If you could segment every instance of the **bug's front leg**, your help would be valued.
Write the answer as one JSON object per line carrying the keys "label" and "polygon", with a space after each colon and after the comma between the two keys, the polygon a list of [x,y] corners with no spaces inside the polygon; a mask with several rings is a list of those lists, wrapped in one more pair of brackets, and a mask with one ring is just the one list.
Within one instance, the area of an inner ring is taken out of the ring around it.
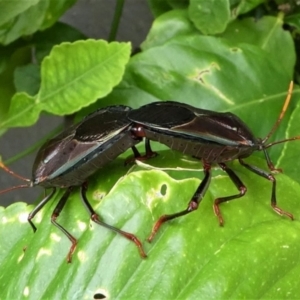
{"label": "bug's front leg", "polygon": [[257,167],[246,163],[241,159],[239,159],[240,164],[245,167],[249,170],[258,175],[262,177],[267,179],[272,182],[272,188],[271,201],[271,205],[274,211],[280,215],[285,215],[291,219],[292,220],[294,219],[293,215],[290,213],[285,211],[277,206],[276,193],[276,181],[275,177],[271,174]]}
{"label": "bug's front leg", "polygon": [[56,188],[53,188],[52,192],[43,199],[29,214],[27,219],[33,230],[35,232],[37,229],[32,220],[37,213],[45,206],[48,201],[52,198],[56,191]]}
{"label": "bug's front leg", "polygon": [[197,209],[207,190],[209,186],[211,178],[211,165],[207,163],[203,163],[204,168],[204,172],[205,174],[204,178],[197,189],[189,203],[187,208],[184,210],[173,214],[161,216],[155,224],[152,229],[152,231],[148,239],[146,239],[150,242],[152,241],[162,224],[168,221],[178,217],[183,216],[187,214],[192,212]]}

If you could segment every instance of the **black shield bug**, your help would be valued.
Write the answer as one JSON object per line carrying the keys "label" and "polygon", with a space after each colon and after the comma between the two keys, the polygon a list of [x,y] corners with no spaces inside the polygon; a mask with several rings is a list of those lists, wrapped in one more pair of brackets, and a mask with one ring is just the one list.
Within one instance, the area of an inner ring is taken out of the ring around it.
{"label": "black shield bug", "polygon": [[293,215],[285,211],[277,206],[276,195],[276,179],[271,173],[267,172],[256,166],[247,164],[243,159],[249,156],[255,151],[263,151],[269,168],[273,172],[280,172],[281,170],[275,168],[268,154],[267,149],[273,145],[289,141],[300,139],[300,137],[295,137],[282,140],[271,143],[266,143],[270,137],[278,127],[284,115],[289,103],[291,97],[293,86],[291,82],[289,89],[283,108],[276,122],[267,136],[263,139],[256,138],[246,124],[239,118],[231,113],[222,113],[196,108],[189,105],[172,101],[159,102],[151,103],[129,112],[128,116],[131,121],[135,123],[131,130],[136,137],[141,137],[162,143],[173,149],[192,156],[201,160],[204,168],[204,178],[194,194],[185,210],[173,214],[161,216],[154,226],[151,234],[148,240],[151,241],[160,227],[165,222],[192,212],[197,209],[210,183],[211,177],[211,168],[213,164],[217,164],[225,171],[238,190],[238,194],[215,199],[213,207],[220,224],[223,225],[223,219],[220,210],[219,205],[224,202],[239,198],[245,195],[247,189],[237,175],[225,163],[237,159],[241,165],[245,167],[252,172],[272,182],[271,205],[275,212],[293,219]]}
{"label": "black shield bug", "polygon": [[87,178],[99,169],[113,160],[122,153],[131,147],[136,157],[140,155],[134,146],[141,141],[141,138],[134,138],[130,130],[131,123],[126,116],[132,108],[121,106],[111,106],[98,110],[84,118],[81,122],[71,127],[47,142],[40,149],[35,160],[32,171],[32,180],[28,179],[16,174],[0,161],[0,167],[12,175],[22,180],[27,181],[27,183],[9,188],[0,192],[3,193],[16,189],[37,186],[41,186],[52,191],[32,210],[27,219],[35,232],[36,228],[32,220],[35,216],[53,196],[57,188],[66,188],[65,192],[52,213],[51,222],[66,235],[72,244],[67,256],[67,261],[71,262],[72,256],[77,244],[77,240],[64,228],[55,221],[64,207],[68,198],[74,187],[80,186],[80,192],[83,203],[89,214],[92,221],[113,231],[120,234],[129,240],[135,243],[142,257],[146,257],[142,244],[136,236],[130,233],[121,230],[103,222],[91,206],[86,196],[87,188]]}

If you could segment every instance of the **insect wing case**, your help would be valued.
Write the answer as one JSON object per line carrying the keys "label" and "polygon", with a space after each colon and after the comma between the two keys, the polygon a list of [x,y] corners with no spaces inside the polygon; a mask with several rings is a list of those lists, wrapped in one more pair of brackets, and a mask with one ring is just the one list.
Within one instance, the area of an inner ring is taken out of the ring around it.
{"label": "insect wing case", "polygon": [[79,123],[71,127],[52,139],[42,146],[38,153],[33,166],[33,180],[35,185],[38,184],[47,187],[63,187],[80,185],[91,175],[100,168],[114,159],[129,148],[141,141],[133,138],[129,130],[131,123],[128,119],[127,115],[131,108],[124,106],[111,106],[96,111],[86,117]]}
{"label": "insect wing case", "polygon": [[221,162],[234,159],[238,157],[245,157],[250,155],[253,151],[257,149],[258,142],[251,131],[244,122],[232,113],[222,113],[196,108],[186,104],[172,101],[167,101],[163,102],[156,102],[143,106],[140,108],[129,112],[128,117],[139,126],[143,127],[144,136],[148,138],[165,144],[171,148],[196,157],[205,159],[208,162]]}

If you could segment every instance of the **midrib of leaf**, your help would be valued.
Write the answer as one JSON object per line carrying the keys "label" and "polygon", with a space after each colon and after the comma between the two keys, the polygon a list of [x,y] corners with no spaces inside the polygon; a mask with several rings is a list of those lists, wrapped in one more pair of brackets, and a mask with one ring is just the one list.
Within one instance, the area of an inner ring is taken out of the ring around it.
{"label": "midrib of leaf", "polygon": [[[240,103],[236,105],[230,110],[231,112],[246,109],[249,107],[251,107],[257,105],[257,103],[261,102],[272,101],[276,99],[277,98],[282,97],[282,98],[286,96],[287,94],[287,92],[283,92],[281,93],[273,94],[273,95],[266,97],[256,99],[249,101],[248,101],[245,103]],[[300,94],[300,89],[298,89],[293,91],[293,95],[295,95]],[[227,112],[226,108],[225,110],[221,110],[220,112]],[[283,106],[284,100],[284,99],[283,99],[282,104]]]}
{"label": "midrib of leaf", "polygon": [[275,23],[274,24],[274,25],[269,32],[267,36],[266,34],[265,40],[262,45],[262,49],[266,49],[268,43],[271,39],[273,34],[280,23],[282,24],[282,20],[281,20],[280,16],[278,16]]}

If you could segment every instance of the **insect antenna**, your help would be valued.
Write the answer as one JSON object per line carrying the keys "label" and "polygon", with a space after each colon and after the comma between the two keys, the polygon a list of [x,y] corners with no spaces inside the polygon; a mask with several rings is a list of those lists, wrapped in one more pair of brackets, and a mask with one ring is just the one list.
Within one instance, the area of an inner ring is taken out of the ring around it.
{"label": "insect antenna", "polygon": [[293,81],[291,81],[289,87],[288,91],[283,107],[277,120],[273,126],[269,133],[265,138],[261,140],[262,149],[263,151],[269,167],[272,171],[282,172],[282,170],[280,169],[275,168],[266,150],[268,148],[269,148],[274,145],[290,141],[300,140],[300,136],[297,136],[277,141],[270,143],[266,145],[265,144],[267,141],[276,130],[277,129],[285,114],[291,99],[293,87]]}
{"label": "insect antenna", "polygon": [[[293,86],[293,82],[291,82],[289,87],[288,94],[286,98],[285,102],[279,117],[268,135],[262,140],[263,145],[264,144],[274,132],[277,128],[283,117],[286,111],[290,101],[292,93]],[[297,136],[293,137],[277,141],[264,145],[264,149],[266,149],[274,145],[290,141],[300,140],[300,136]]]}
{"label": "insect antenna", "polygon": [[33,186],[33,184],[31,180],[22,176],[18,174],[17,174],[7,167],[4,163],[0,161],[0,168],[1,168],[6,172],[15,177],[23,181],[26,181],[27,183],[28,184],[24,184],[13,186],[11,187],[0,191],[0,194],[3,194],[10,191],[17,189],[24,188],[28,188]]}
{"label": "insect antenna", "polygon": [[[273,134],[277,129],[284,116],[287,109],[292,95],[293,85],[293,81],[291,81],[289,87],[288,91],[283,107],[279,116],[277,120],[270,131],[268,135],[263,139],[262,140],[262,144],[265,144],[267,141]],[[264,146],[264,148],[268,148],[276,143],[287,141],[288,140],[284,140],[280,141]],[[294,140],[293,138],[291,139],[287,139],[290,140]]]}

